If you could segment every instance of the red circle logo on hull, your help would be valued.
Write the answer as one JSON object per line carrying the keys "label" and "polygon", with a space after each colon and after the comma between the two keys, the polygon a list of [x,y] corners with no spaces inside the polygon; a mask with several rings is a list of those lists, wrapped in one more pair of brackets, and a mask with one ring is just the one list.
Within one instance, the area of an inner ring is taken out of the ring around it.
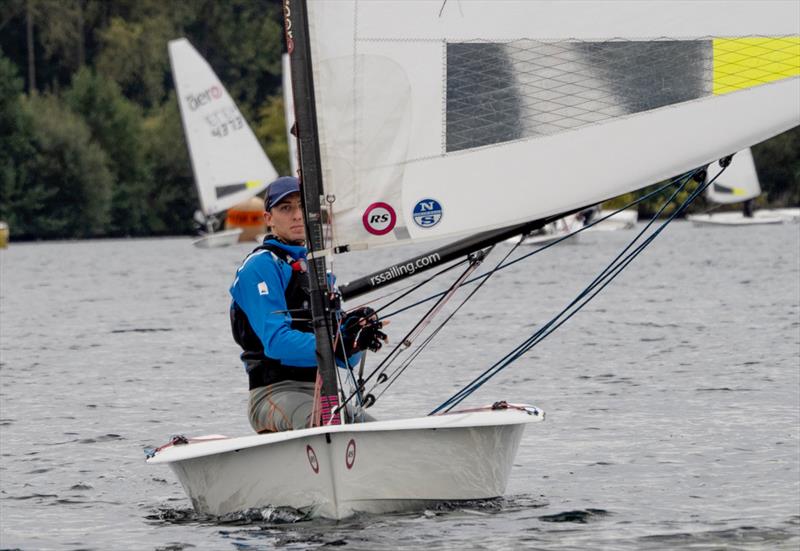
{"label": "red circle logo on hull", "polygon": [[319,465],[317,457],[313,449],[310,445],[307,445],[306,449],[308,460],[313,471],[317,474],[319,473]]}
{"label": "red circle logo on hull", "polygon": [[354,464],[356,456],[356,444],[353,438],[348,443],[346,450],[346,457],[345,457],[347,469],[351,469]]}

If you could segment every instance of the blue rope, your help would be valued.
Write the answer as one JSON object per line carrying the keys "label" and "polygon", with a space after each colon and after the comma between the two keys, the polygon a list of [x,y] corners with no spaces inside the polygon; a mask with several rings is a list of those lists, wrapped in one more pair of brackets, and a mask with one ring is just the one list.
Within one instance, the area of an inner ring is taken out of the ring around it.
{"label": "blue rope", "polygon": [[[681,214],[692,201],[720,176],[722,170],[712,179],[696,189],[675,210],[672,214],[641,243],[628,253],[631,248],[646,232],[667,207],[687,185],[689,181],[700,169],[681,176],[681,184],[664,203],[642,230],[630,242],[600,273],[580,294],[547,323],[522,343],[478,376],[430,413],[434,414],[444,410],[449,411],[480,387],[491,378],[526,353],[577,313],[598,294],[642,252],[666,227],[676,217]],[[656,191],[666,189],[666,185]],[[675,183],[677,179],[667,185]]]}
{"label": "blue rope", "polygon": [[[497,266],[488,272],[467,280],[461,285],[464,286],[485,279],[493,275],[497,271],[504,269],[513,265],[553,246],[607,219],[660,193],[666,189],[677,184],[686,178],[690,178],[696,174],[699,170],[694,170],[677,177],[666,184],[620,208],[608,215],[602,217],[564,236],[533,251],[511,261]],[[381,316],[381,319],[385,319],[401,313],[432,300],[436,299],[444,295],[447,291],[444,291],[420,300],[414,303],[387,314]],[[399,300],[397,299],[381,307],[380,310]],[[426,283],[431,280],[425,280]]]}

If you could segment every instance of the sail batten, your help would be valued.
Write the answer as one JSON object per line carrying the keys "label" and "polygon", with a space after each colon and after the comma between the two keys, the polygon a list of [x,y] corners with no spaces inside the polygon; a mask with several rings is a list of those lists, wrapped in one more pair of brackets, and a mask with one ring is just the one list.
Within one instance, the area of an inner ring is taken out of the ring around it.
{"label": "sail batten", "polygon": [[758,142],[800,123],[799,89],[800,73],[800,7],[791,2],[536,2],[476,1],[447,4],[419,1],[346,1],[309,3],[309,12],[319,121],[320,156],[326,192],[333,200],[334,246],[375,247],[474,233],[550,216],[650,185]]}

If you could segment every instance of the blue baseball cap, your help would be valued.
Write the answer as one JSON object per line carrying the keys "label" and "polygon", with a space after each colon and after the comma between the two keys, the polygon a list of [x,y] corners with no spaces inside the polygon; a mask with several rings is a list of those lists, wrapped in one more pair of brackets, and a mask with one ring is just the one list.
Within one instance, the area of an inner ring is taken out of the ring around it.
{"label": "blue baseball cap", "polygon": [[284,176],[275,180],[268,186],[265,201],[265,210],[270,210],[287,196],[293,193],[300,193],[300,188],[299,181],[296,177],[288,176]]}

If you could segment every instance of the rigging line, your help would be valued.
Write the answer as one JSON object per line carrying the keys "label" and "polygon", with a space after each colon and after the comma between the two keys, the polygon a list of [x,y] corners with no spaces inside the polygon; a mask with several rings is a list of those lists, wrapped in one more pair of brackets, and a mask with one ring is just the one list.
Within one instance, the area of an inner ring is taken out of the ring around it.
{"label": "rigging line", "polygon": [[420,283],[413,283],[401,288],[386,293],[381,296],[375,298],[364,302],[354,308],[357,308],[377,302],[404,291],[408,291],[399,297],[378,308],[375,313],[378,313],[382,310],[401,299],[435,278],[456,267],[468,261],[468,257],[438,272]]}
{"label": "rigging line", "polygon": [[[456,314],[477,292],[488,280],[488,277],[482,280],[441,324],[421,343],[410,357],[405,360],[397,370],[392,374],[386,386],[375,398],[376,402],[384,394],[399,377],[421,353],[424,349],[438,334],[444,327]],[[500,265],[522,244],[520,239],[503,258],[499,260],[495,267]],[[377,381],[372,387],[373,389],[378,385]]]}
{"label": "rigging line", "polygon": [[[481,263],[483,255],[478,255],[472,254],[470,264],[464,272],[456,280],[449,288],[447,294],[440,299],[419,321],[404,337],[386,359],[379,364],[366,379],[365,382],[369,381],[376,372],[385,372],[389,365],[411,346],[411,342],[425,329],[431,320],[452,297],[458,289],[460,285]],[[406,347],[402,350],[399,350],[401,346]],[[380,381],[380,373],[378,378]]]}
{"label": "rigging line", "polygon": [[[607,277],[605,282],[590,296],[580,304],[562,321],[550,329],[554,321],[572,307],[576,301],[573,302],[532,336],[483,373],[438,407],[431,414],[435,413],[446,407],[448,411],[485,383],[492,377],[531,349],[573,316],[598,294],[642,252],[666,227],[672,220],[684,211],[689,204],[724,172],[725,165],[722,170],[710,181],[700,186],[685,200],[675,210],[650,236],[614,268],[615,272]],[[659,212],[663,211],[677,193],[677,191],[662,207]],[[586,296],[587,292],[594,287],[590,286],[580,296]],[[681,187],[681,189],[688,183],[688,179]],[[655,218],[660,213],[656,213]]]}
{"label": "rigging line", "polygon": [[[638,204],[663,191],[669,187],[678,184],[680,180],[688,176],[690,178],[699,173],[700,169],[695,169],[672,179],[670,182],[620,208],[608,215],[604,216],[573,232],[568,235],[535,250],[496,268],[498,271],[504,269],[530,257],[550,247],[555,245],[568,238],[589,228],[633,206]],[[445,292],[441,292],[382,316],[385,319],[401,313],[441,296]],[[492,272],[491,271],[466,281],[464,285],[470,284],[482,279],[490,276]]]}
{"label": "rigging line", "polygon": [[[670,222],[665,222],[642,244],[619,264],[615,267],[613,272],[606,279],[591,295],[573,309],[565,318],[555,325],[552,325],[552,321],[539,330],[533,337],[518,347],[502,365],[495,364],[491,373],[474,384],[464,392],[460,392],[458,397],[449,404],[448,411],[467,397],[500,371],[521,357],[571,318],[598,294],[644,250],[666,226]],[[695,195],[682,205],[680,211],[697,196]]]}
{"label": "rigging line", "polygon": [[[503,362],[507,362],[509,363],[518,357],[517,352],[530,345],[525,351],[529,350],[532,345],[531,343],[542,335],[558,318],[572,307],[584,296],[593,288],[597,285],[598,280],[600,276],[597,277],[583,293],[582,293],[560,313],[556,316],[547,324],[541,328],[531,337],[518,346],[517,348],[508,354],[494,365],[488,369],[474,380],[458,393],[450,399],[453,400],[461,393],[466,391],[471,385],[475,385],[479,379],[486,376],[486,378],[483,382],[495,374],[486,375]],[[648,225],[648,228],[660,214],[668,205],[682,188],[688,183],[688,178],[684,183],[664,204],[655,215]],[[640,238],[643,232],[640,232],[626,249],[630,248],[630,246]],[[640,245],[638,252],[631,253],[631,259],[642,250],[645,245]],[[600,274],[606,272],[610,266],[615,264],[620,255]],[[691,201],[698,194],[696,193],[688,200]],[[674,217],[680,210],[679,208],[673,216]],[[468,391],[464,396],[468,395],[471,391]]]}
{"label": "rigging line", "polygon": [[[520,351],[540,337],[563,315],[577,303],[607,275],[609,270],[619,259],[646,231],[674,197],[682,190],[683,184],[670,197],[648,223],[631,241],[595,278],[582,292],[548,322],[541,327],[533,334],[479,375],[431,413],[436,413],[447,405],[451,407],[465,398],[500,370],[502,364],[508,365],[519,356]],[[450,405],[452,400],[456,403]]]}
{"label": "rigging line", "polygon": [[[378,365],[363,381],[363,385],[370,381],[379,371],[383,371],[387,367],[401,354],[408,349],[401,349],[416,330],[421,326],[429,322],[428,318],[437,312],[439,308],[451,298],[453,293],[460,287],[459,283],[462,283],[464,278],[468,276],[477,266],[481,262],[477,262],[473,259],[470,264],[461,276],[452,284],[450,288],[428,311]],[[338,411],[345,407],[348,402],[353,398],[353,393],[342,402],[336,410]],[[469,256],[473,257],[474,254]]]}
{"label": "rigging line", "polygon": [[[343,323],[342,316],[337,315],[336,321],[337,331],[333,341],[334,355],[335,353],[337,344],[341,342],[343,353],[345,357],[344,361],[351,380],[351,384],[354,386],[357,399],[356,407],[360,408],[364,402],[360,386],[353,372],[352,366],[350,366],[349,359],[341,329],[342,321]],[[339,388],[343,398],[344,396],[344,391],[340,375],[339,377]],[[366,356],[366,350],[361,353]],[[363,364],[363,356],[362,357],[362,366]],[[337,368],[337,376],[339,371]]]}
{"label": "rigging line", "polygon": [[[374,398],[376,400],[381,397],[405,370],[419,355],[444,327],[455,315],[477,292],[488,280],[488,277],[483,279],[455,309],[417,348],[391,375],[389,375],[390,380],[385,388]],[[499,260],[495,267],[499,266],[509,258],[521,244],[521,239],[509,250],[504,257]],[[381,381],[377,381],[370,390],[374,390]],[[493,270],[489,272],[490,276],[495,271]]]}
{"label": "rigging line", "polygon": [[433,413],[440,411],[444,407],[449,406],[448,410],[461,401],[501,370],[533,347],[535,343],[539,341],[548,330],[558,319],[572,308],[591,290],[598,284],[600,280],[608,276],[609,269],[617,263],[621,255],[635,243],[654,222],[688,182],[688,177],[681,186],[672,194],[648,223],[643,230],[639,232],[624,250],[608,265],[600,273],[579,295],[547,323],[540,328],[530,337],[521,343],[510,352],[474,379],[454,395],[438,407]]}
{"label": "rigging line", "polygon": [[[432,331],[432,332],[391,374],[387,376],[388,384],[379,395],[375,397],[376,401],[382,395],[417,357],[439,332],[444,326],[477,291],[485,280],[481,284],[473,290],[437,328]],[[375,382],[370,390],[374,390],[381,382],[379,376],[379,380]],[[414,336],[414,338],[420,334],[425,327],[421,327]],[[460,286],[453,285],[451,296]],[[432,319],[433,315],[430,315],[427,320]],[[385,372],[389,366],[387,365],[383,371]]]}
{"label": "rigging line", "polygon": [[[443,269],[424,280],[416,284],[412,284],[407,287],[408,291],[406,292],[380,307],[375,311],[378,313],[408,295],[420,288],[431,281],[435,278],[469,261],[469,257],[455,263],[450,266]],[[385,295],[384,297],[391,295]]]}

